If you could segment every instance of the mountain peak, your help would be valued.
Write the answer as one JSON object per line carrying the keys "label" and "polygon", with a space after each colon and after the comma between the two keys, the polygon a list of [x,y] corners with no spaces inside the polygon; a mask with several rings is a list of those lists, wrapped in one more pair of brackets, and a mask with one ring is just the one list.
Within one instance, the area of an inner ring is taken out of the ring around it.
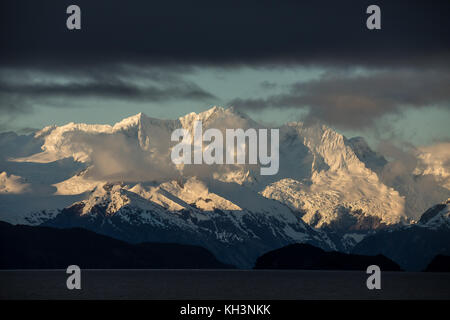
{"label": "mountain peak", "polygon": [[425,212],[423,214],[418,222],[419,224],[434,228],[438,228],[446,225],[450,226],[450,198],[445,201],[430,208]]}
{"label": "mountain peak", "polygon": [[128,117],[115,124],[114,123],[113,130],[117,130],[129,128],[129,127],[138,125],[144,119],[148,118],[144,113],[140,112],[138,114]]}
{"label": "mountain peak", "polygon": [[231,128],[259,128],[260,124],[257,123],[245,114],[241,112],[233,107],[224,108],[224,107],[215,106],[207,110],[199,113],[192,112],[184,116],[179,118],[181,123],[184,128],[192,129],[194,121],[201,121],[204,127],[224,128],[224,125],[227,124]]}
{"label": "mountain peak", "polygon": [[192,112],[180,118],[191,117],[196,117],[200,120],[204,120],[217,116],[237,116],[245,118],[249,117],[245,114],[241,112],[234,107],[233,106],[225,108],[225,107],[218,106],[214,106],[204,111],[198,113]]}

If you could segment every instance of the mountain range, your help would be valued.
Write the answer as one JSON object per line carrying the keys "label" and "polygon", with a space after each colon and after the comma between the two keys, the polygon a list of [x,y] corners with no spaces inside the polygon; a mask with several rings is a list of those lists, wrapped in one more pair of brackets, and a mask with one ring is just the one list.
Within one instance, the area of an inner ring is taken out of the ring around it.
{"label": "mountain range", "polygon": [[221,262],[245,268],[252,267],[256,259],[262,254],[292,243],[307,243],[323,249],[366,254],[382,253],[406,268],[420,268],[441,249],[417,243],[425,252],[420,262],[412,263],[387,250],[403,242],[380,239],[386,234],[408,239],[403,233],[427,233],[439,243],[450,239],[446,230],[442,236],[433,236],[448,228],[448,213],[432,217],[425,210],[439,203],[447,208],[450,192],[447,176],[434,167],[429,169],[426,161],[418,161],[416,170],[392,177],[393,165],[382,155],[372,150],[363,137],[347,138],[327,126],[317,123],[291,122],[280,127],[280,171],[274,176],[260,176],[259,165],[174,165],[169,157],[174,143],[170,139],[174,129],[183,128],[192,132],[194,121],[201,120],[204,129],[215,128],[223,131],[227,128],[257,129],[266,127],[232,108],[215,107],[200,113],[192,113],[175,120],[152,119],[141,113],[111,125],[78,124],[72,123],[61,126],[49,126],[31,134],[0,133],[0,220],[14,224],[39,225],[60,228],[80,227],[130,243],[155,242],[201,246],[211,251]]}

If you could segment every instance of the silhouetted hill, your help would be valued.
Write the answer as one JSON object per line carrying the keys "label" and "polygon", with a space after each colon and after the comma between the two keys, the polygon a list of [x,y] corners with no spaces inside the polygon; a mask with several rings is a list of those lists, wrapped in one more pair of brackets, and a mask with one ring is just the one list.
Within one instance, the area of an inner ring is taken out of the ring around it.
{"label": "silhouetted hill", "polygon": [[413,271],[423,271],[437,254],[450,255],[450,229],[446,228],[433,229],[414,225],[392,231],[386,230],[380,231],[363,239],[360,243],[357,244],[352,251],[353,254],[373,255],[377,254],[381,254],[391,259],[399,264],[404,270]]}
{"label": "silhouetted hill", "polygon": [[331,252],[327,252],[319,248],[306,244],[292,244],[279,249],[274,250],[267,253],[258,258],[255,265],[254,269],[292,269],[315,270],[366,270],[369,265],[378,265],[382,271],[401,271],[401,269],[396,263],[381,255],[373,256],[358,255],[341,253],[335,251]]}
{"label": "silhouetted hill", "polygon": [[450,272],[450,256],[442,255],[437,255],[430,263],[424,271],[429,272]]}
{"label": "silhouetted hill", "polygon": [[70,265],[74,264],[84,268],[154,268],[158,269],[175,268],[235,268],[220,262],[207,250],[201,247],[188,245],[161,243],[153,243],[131,244],[79,228],[65,229],[58,229],[47,227],[35,227],[20,225],[15,226],[4,222],[0,222],[0,269],[41,269],[45,268],[52,269],[66,268]]}

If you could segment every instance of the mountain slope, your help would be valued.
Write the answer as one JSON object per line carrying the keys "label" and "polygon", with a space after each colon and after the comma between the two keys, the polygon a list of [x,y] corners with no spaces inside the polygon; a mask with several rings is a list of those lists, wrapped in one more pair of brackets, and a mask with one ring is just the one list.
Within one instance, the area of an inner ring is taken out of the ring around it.
{"label": "mountain slope", "polygon": [[[395,190],[384,185],[379,179],[376,173],[370,170],[356,155],[350,147],[346,145],[345,137],[326,127],[317,125],[307,126],[300,123],[292,123],[282,128],[281,136],[285,140],[294,141],[294,145],[301,141],[307,149],[305,159],[310,158],[308,177],[286,178],[278,180],[266,186],[262,193],[265,197],[272,198],[287,204],[297,210],[305,210],[304,221],[317,228],[325,227],[335,229],[349,228],[358,229],[373,229],[379,225],[394,224],[404,221],[406,217],[404,213],[404,200]],[[292,149],[292,143],[281,143],[282,148]],[[280,168],[284,163],[280,161]]]}

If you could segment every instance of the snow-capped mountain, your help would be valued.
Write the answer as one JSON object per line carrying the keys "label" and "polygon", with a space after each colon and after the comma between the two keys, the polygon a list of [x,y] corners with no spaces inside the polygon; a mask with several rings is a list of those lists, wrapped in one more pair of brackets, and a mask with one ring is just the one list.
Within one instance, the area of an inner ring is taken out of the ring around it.
{"label": "snow-capped mountain", "polygon": [[[363,138],[347,138],[328,127],[319,124],[289,123],[279,128],[280,161],[279,172],[272,176],[261,176],[259,165],[174,165],[170,158],[171,148],[177,143],[170,140],[174,129],[183,128],[192,133],[194,121],[202,121],[203,129],[261,128],[265,127],[232,108],[226,109],[215,107],[200,113],[192,113],[175,120],[161,120],[148,117],[141,113],[111,125],[68,124],[61,126],[49,126],[39,131],[33,136],[20,136],[13,134],[0,134],[1,165],[0,194],[0,219],[12,223],[43,224],[62,227],[78,225],[125,240],[134,242],[143,241],[182,242],[202,245],[214,252],[226,262],[248,266],[259,253],[293,242],[309,242],[326,249],[348,250],[364,238],[368,231],[404,223],[417,216],[419,212],[411,212],[414,201],[423,201],[417,207],[427,206],[427,202],[419,197],[408,197],[419,192],[410,185],[397,188],[398,180],[387,183],[383,176],[387,162],[384,157],[372,151]],[[434,197],[445,199],[450,196],[450,192],[444,184]]]}
{"label": "snow-capped mountain", "polygon": [[435,205],[426,211],[424,213],[418,222],[418,225],[433,229],[446,228],[450,229],[450,197],[448,200],[440,204]]}
{"label": "snow-capped mountain", "polygon": [[[325,126],[320,125],[306,126],[301,123],[291,123],[281,128],[280,139],[280,158],[287,159],[292,165],[286,168],[286,178],[282,178],[266,186],[262,192],[264,196],[278,200],[296,209],[305,211],[304,220],[312,226],[338,228],[369,229],[382,225],[395,224],[403,221],[406,217],[404,210],[404,198],[395,190],[382,183],[377,174],[368,168],[357,156],[350,146],[346,145],[346,140],[344,136]],[[305,155],[301,158],[302,162],[300,167],[298,154],[292,160],[292,150],[305,149]],[[283,163],[280,159],[280,166],[283,167]],[[301,170],[305,173],[300,175]]]}
{"label": "snow-capped mountain", "polygon": [[346,138],[329,128],[320,125],[306,126],[301,123],[290,123],[280,128],[280,172],[275,176],[258,176],[259,169],[248,165],[234,165],[192,166],[176,167],[170,160],[170,149],[173,144],[170,140],[170,135],[175,128],[182,127],[192,132],[194,120],[202,120],[204,128],[244,128],[242,129],[263,127],[232,109],[224,109],[216,107],[199,114],[191,113],[175,121],[153,119],[141,114],[126,119],[112,126],[106,125],[89,125],[72,123],[59,127],[47,127],[37,133],[35,137],[44,139],[43,152],[15,160],[30,162],[49,162],[69,158],[90,165],[85,173],[55,184],[58,194],[78,194],[110,181],[170,180],[176,178],[194,176],[245,185],[261,193],[266,197],[275,199],[288,205],[297,210],[305,211],[304,220],[317,227],[330,224],[334,221],[363,215],[373,217],[383,223],[390,224],[399,222],[404,216],[404,200],[399,193],[383,184],[379,179],[376,173],[368,169],[346,142]]}

